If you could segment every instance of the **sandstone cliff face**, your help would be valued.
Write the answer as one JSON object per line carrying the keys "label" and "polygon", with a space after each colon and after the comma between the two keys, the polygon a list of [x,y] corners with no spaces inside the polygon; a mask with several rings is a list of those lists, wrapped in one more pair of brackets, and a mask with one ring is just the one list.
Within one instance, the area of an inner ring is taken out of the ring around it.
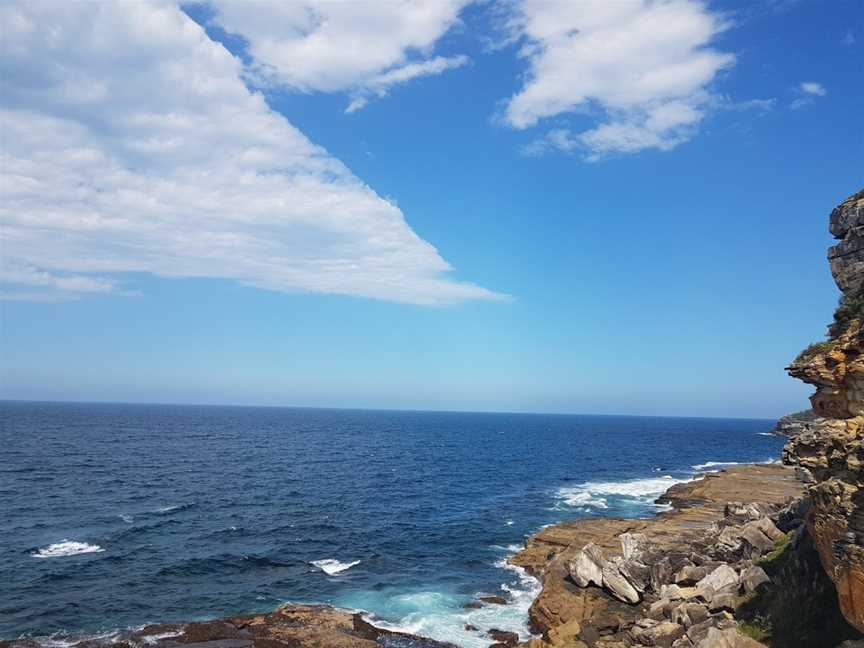
{"label": "sandstone cliff face", "polygon": [[813,345],[804,350],[787,370],[790,375],[817,387],[811,401],[815,417],[799,429],[784,449],[784,463],[804,467],[812,474],[813,482],[808,492],[811,503],[806,522],[824,568],[836,587],[841,610],[847,620],[864,633],[864,327],[864,191],[860,191],[834,209],[830,217],[830,231],[840,242],[829,249],[828,256],[832,273],[842,295],[827,341]]}

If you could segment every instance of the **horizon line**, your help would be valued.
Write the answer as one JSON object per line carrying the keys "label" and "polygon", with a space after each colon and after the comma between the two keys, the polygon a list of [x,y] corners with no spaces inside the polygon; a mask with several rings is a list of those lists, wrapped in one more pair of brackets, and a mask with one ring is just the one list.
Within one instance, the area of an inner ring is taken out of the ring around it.
{"label": "horizon line", "polygon": [[308,405],[241,404],[233,403],[200,403],[178,402],[90,400],[63,400],[10,398],[0,397],[0,403],[32,403],[98,405],[131,405],[181,407],[242,408],[255,409],[279,409],[378,412],[430,413],[447,414],[485,414],[502,415],[612,417],[645,418],[708,419],[766,421],[777,421],[780,417],[707,416],[685,415],[593,413],[575,412],[552,412],[509,410],[430,409],[406,408],[318,406]]}

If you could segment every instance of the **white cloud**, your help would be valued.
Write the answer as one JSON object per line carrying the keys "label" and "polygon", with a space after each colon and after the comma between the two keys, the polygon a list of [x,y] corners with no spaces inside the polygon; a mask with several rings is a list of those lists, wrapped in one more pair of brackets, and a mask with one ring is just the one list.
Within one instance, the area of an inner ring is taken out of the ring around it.
{"label": "white cloud", "polygon": [[310,141],[241,82],[242,65],[172,3],[35,2],[0,4],[4,36],[0,45],[0,220],[3,238],[1,269],[7,298],[48,299],[124,290],[125,273],[150,273],[165,277],[224,278],[265,289],[342,294],[421,304],[437,304],[502,297],[484,288],[448,279],[449,263],[410,229],[398,207],[374,193],[337,160]]}
{"label": "white cloud", "polygon": [[799,110],[812,104],[816,97],[822,97],[827,95],[827,91],[821,83],[811,81],[800,83],[798,87],[793,90],[798,96],[790,102],[789,107],[793,110]]}
{"label": "white cloud", "polygon": [[435,43],[458,22],[459,11],[471,0],[397,0],[385,2],[357,2],[353,0],[298,0],[291,2],[238,2],[234,0],[211,0],[209,4],[216,10],[213,21],[227,31],[241,36],[248,42],[248,52],[254,61],[251,69],[253,77],[262,83],[283,85],[300,91],[347,92],[353,97],[347,113],[362,108],[371,96],[385,96],[392,86],[423,76],[434,75],[464,65],[468,60],[466,56],[430,57]]}
{"label": "white cloud", "polygon": [[801,91],[807,94],[818,96],[825,96],[827,93],[824,87],[820,83],[814,82],[801,82],[800,87]]}
{"label": "white cloud", "polygon": [[368,95],[373,94],[383,98],[392,86],[422,76],[436,75],[448,70],[463,66],[469,62],[468,56],[446,57],[437,57],[423,62],[407,64],[401,67],[395,68],[370,79],[366,82],[361,92],[357,92],[345,112],[350,113],[360,109],[368,103]]}
{"label": "white cloud", "polygon": [[[612,153],[630,153],[650,148],[668,150],[693,136],[713,101],[708,87],[720,71],[733,63],[735,57],[708,47],[711,42],[726,26],[722,18],[694,0],[584,0],[580,2],[551,2],[547,0],[520,0],[510,18],[508,29],[524,39],[519,53],[530,64],[523,87],[507,102],[501,119],[515,129],[531,128],[547,118],[574,113],[594,120],[595,126],[567,135],[566,148],[577,142],[590,158]],[[554,143],[555,134],[547,134],[539,140]]]}

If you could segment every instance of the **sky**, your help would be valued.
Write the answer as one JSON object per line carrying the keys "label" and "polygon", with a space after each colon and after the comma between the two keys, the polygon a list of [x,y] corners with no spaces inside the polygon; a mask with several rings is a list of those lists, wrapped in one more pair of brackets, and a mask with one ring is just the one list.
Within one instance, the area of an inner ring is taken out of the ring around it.
{"label": "sky", "polygon": [[864,1],[768,0],[762,2],[478,0],[353,1],[49,2],[11,0],[0,5],[0,398],[19,399],[746,417],[771,418],[806,407],[810,390],[782,371],[803,346],[822,337],[838,297],[825,257],[829,210],[864,185],[862,114],[864,105]]}

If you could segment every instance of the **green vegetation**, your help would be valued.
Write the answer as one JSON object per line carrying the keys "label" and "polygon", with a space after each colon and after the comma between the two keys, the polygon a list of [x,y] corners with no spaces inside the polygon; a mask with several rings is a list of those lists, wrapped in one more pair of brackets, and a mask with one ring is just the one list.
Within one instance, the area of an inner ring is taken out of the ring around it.
{"label": "green vegetation", "polygon": [[748,622],[742,621],[738,622],[738,627],[741,633],[757,641],[763,642],[771,637],[772,633],[772,625],[770,619],[765,617],[760,614],[756,614],[752,620]]}
{"label": "green vegetation", "polygon": [[834,322],[829,329],[829,333],[833,339],[840,336],[848,327],[852,320],[857,319],[864,319],[864,292],[853,297],[847,297],[841,298],[840,302],[834,314]]}
{"label": "green vegetation", "polygon": [[757,561],[771,579],[770,583],[744,598],[735,611],[741,633],[773,648],[821,648],[838,645],[844,640],[857,637],[857,633],[845,620],[839,610],[836,591],[824,571],[818,556],[807,534],[794,549],[791,542],[794,531],[776,541],[772,551]]}
{"label": "green vegetation", "polygon": [[756,562],[770,575],[771,567],[782,567],[782,558],[794,532],[790,532],[775,541],[773,550],[761,558]]}
{"label": "green vegetation", "polygon": [[813,356],[827,351],[832,347],[833,342],[829,340],[824,341],[811,344],[798,354],[792,364],[793,366],[803,364]]}

